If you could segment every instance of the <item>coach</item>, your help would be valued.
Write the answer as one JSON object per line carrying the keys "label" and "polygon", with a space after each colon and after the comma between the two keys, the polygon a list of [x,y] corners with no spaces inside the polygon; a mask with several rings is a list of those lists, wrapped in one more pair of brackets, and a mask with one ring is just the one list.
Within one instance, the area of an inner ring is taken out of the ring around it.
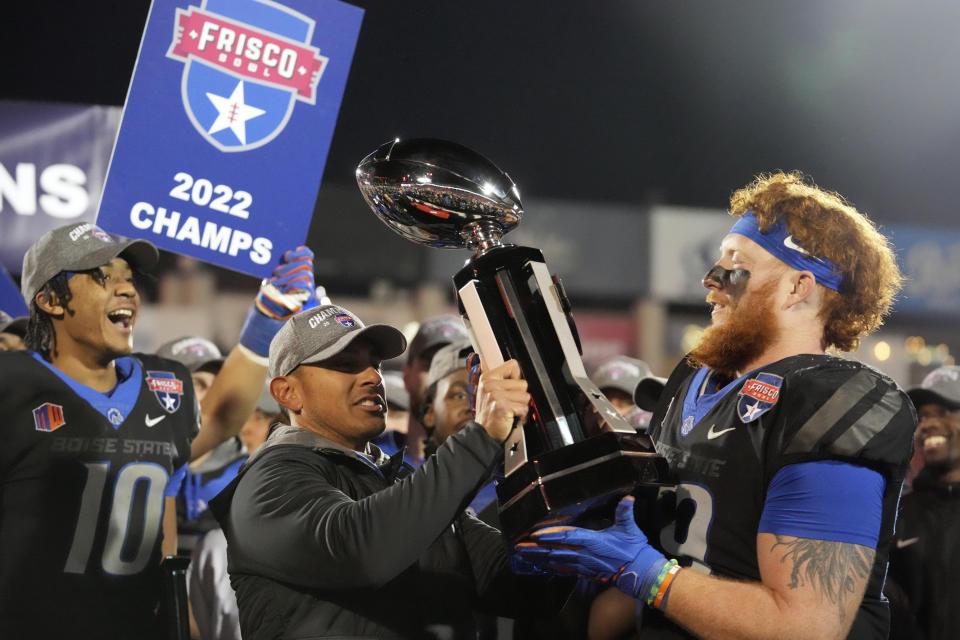
{"label": "coach", "polygon": [[557,603],[542,578],[514,576],[510,571],[505,546],[498,532],[463,511],[478,488],[488,482],[515,417],[525,417],[530,399],[515,360],[483,374],[479,384],[476,421],[452,436],[416,472],[402,461],[402,451],[389,459],[369,442],[383,430],[386,407],[380,370],[380,360],[399,356],[407,346],[400,331],[385,325],[366,326],[348,310],[327,304],[292,317],[279,332],[270,347],[271,393],[291,414],[291,425],[278,427],[241,471],[237,479],[211,503],[228,538],[229,569],[237,596],[244,639],[284,637],[422,637],[429,625],[444,624],[462,630],[478,609],[514,616],[525,581],[537,581],[523,596],[524,607],[537,599]]}

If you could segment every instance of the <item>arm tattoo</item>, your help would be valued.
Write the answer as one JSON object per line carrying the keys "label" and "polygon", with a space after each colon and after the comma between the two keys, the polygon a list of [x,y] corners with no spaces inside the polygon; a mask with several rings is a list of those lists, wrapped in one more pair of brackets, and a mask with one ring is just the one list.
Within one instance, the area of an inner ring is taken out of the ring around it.
{"label": "arm tattoo", "polygon": [[786,551],[781,558],[781,562],[792,561],[791,581],[788,586],[793,589],[808,583],[821,593],[823,598],[838,605],[842,619],[844,615],[844,604],[847,596],[855,592],[855,582],[868,578],[873,561],[874,551],[856,544],[775,535],[777,541],[770,550],[780,546],[786,547]]}

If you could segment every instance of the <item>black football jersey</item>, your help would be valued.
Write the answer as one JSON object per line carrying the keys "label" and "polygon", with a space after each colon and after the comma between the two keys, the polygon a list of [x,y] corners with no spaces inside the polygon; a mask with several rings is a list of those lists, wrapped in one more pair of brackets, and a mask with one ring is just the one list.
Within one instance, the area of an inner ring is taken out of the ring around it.
{"label": "black football jersey", "polygon": [[885,637],[888,614],[881,593],[900,489],[911,454],[916,415],[911,401],[894,381],[862,363],[824,355],[798,355],[767,365],[720,388],[714,401],[698,406],[695,399],[711,391],[711,372],[705,368],[693,369],[683,362],[673,373],[650,424],[657,451],[666,458],[677,482],[675,519],[660,531],[658,545],[682,564],[727,577],[760,580],[756,549],[756,537],[769,483],[782,467],[795,463],[820,460],[840,460],[867,467],[881,473],[885,480],[881,529],[875,561],[865,597],[850,637]]}
{"label": "black football jersey", "polygon": [[0,405],[3,409],[0,461],[0,637],[149,637],[158,627],[154,613],[161,594],[160,562],[161,524],[167,482],[173,472],[189,460],[191,442],[198,429],[199,413],[189,372],[178,363],[151,355],[134,354],[129,361],[131,373],[105,401],[115,398],[117,406],[98,410],[88,401],[96,392],[64,378],[28,352],[0,352]]}

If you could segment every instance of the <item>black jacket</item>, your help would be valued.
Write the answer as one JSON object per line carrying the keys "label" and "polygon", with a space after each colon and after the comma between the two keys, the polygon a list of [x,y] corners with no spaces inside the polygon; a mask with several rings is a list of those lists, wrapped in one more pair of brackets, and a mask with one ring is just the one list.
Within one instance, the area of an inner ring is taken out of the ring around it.
{"label": "black jacket", "polygon": [[544,588],[543,579],[519,578],[509,571],[506,546],[499,532],[463,511],[476,490],[488,481],[502,450],[476,423],[447,439],[438,452],[415,471],[402,461],[402,451],[389,459],[371,445],[365,457],[298,427],[280,427],[241,470],[237,478],[210,504],[228,539],[229,570],[238,601],[244,640],[263,638],[367,637],[374,638],[423,638],[427,624],[448,623],[472,625],[473,610],[493,610],[502,615],[514,615],[535,600],[560,605],[557,589]]}
{"label": "black jacket", "polygon": [[960,614],[956,608],[960,601],[960,483],[938,483],[926,470],[914,479],[912,491],[904,491],[896,533],[896,543],[891,553],[886,593],[891,602],[893,616],[891,638],[895,640],[954,640],[960,637]]}

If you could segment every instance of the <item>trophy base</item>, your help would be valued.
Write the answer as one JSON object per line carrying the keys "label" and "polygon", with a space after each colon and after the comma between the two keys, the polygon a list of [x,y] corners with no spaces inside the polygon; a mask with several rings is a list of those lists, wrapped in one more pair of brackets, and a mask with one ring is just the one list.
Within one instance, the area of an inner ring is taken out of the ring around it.
{"label": "trophy base", "polygon": [[594,528],[611,524],[616,503],[624,496],[638,488],[656,493],[667,477],[668,471],[665,459],[655,453],[641,450],[635,435],[607,432],[576,443],[545,452],[524,463],[497,485],[500,521],[503,533],[515,542],[537,527],[560,524],[574,524]]}

